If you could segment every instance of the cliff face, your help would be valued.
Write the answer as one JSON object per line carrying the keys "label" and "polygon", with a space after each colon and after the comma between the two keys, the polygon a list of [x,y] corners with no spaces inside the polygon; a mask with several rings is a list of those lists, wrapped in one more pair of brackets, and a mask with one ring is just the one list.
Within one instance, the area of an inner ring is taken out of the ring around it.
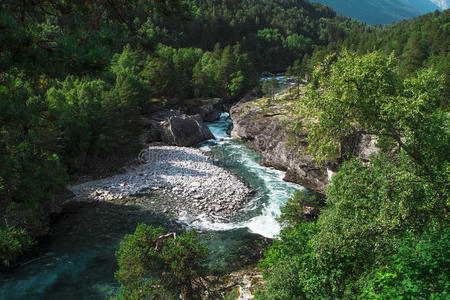
{"label": "cliff face", "polygon": [[247,143],[249,147],[253,149],[262,156],[261,165],[272,167],[286,171],[286,175],[285,180],[295,182],[300,184],[306,188],[321,194],[325,194],[325,189],[328,183],[328,171],[326,167],[318,167],[313,155],[307,153],[306,135],[304,132],[294,133],[291,129],[295,121],[293,112],[295,104],[282,101],[268,105],[266,99],[259,99],[251,101],[242,101],[233,106],[230,111],[230,115],[233,121],[232,137],[241,139]]}
{"label": "cliff face", "polygon": [[[271,102],[266,98],[245,98],[233,106],[230,111],[230,115],[233,121],[232,137],[242,139],[251,148],[261,155],[261,164],[267,166],[286,171],[285,180],[297,183],[310,190],[325,196],[326,188],[332,175],[338,168],[337,164],[326,164],[318,165],[313,155],[309,154],[307,150],[307,133],[304,127],[295,132],[292,128],[295,123],[304,120],[295,114],[295,101],[282,99],[287,95],[277,95],[276,99]],[[341,147],[342,151],[357,157],[366,162],[372,154],[377,153],[374,136],[359,134],[344,141]]]}

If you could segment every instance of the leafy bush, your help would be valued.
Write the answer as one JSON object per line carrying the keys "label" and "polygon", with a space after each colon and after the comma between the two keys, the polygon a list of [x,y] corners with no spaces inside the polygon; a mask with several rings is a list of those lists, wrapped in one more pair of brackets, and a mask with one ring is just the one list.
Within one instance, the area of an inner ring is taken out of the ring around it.
{"label": "leafy bush", "polygon": [[179,236],[163,236],[164,229],[140,224],[134,234],[127,235],[120,245],[120,249],[116,253],[119,269],[114,275],[121,285],[120,295],[116,299],[161,299],[174,298],[181,293],[185,299],[198,299],[199,287],[194,281],[203,275],[200,261],[206,257],[207,249],[197,242],[194,231],[189,231]]}
{"label": "leafy bush", "polygon": [[365,280],[365,287],[362,294],[362,298],[381,299],[405,298],[410,299],[447,299],[450,288],[449,278],[450,270],[450,260],[449,255],[450,247],[449,243],[450,233],[447,226],[433,226],[419,236],[409,233],[403,238],[398,248],[398,252],[387,258],[387,264],[375,269]]}
{"label": "leafy bush", "polygon": [[28,234],[25,229],[7,226],[0,229],[0,263],[4,266],[8,266],[16,259],[19,254],[33,246],[34,242]]}

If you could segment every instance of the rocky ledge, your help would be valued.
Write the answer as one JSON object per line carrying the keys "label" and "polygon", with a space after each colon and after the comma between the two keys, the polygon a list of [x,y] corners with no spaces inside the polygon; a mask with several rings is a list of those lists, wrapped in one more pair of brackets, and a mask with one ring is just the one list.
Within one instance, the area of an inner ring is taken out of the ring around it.
{"label": "rocky ledge", "polygon": [[253,149],[261,155],[261,165],[272,167],[286,171],[285,180],[297,183],[308,189],[321,194],[325,194],[325,189],[328,182],[328,173],[326,167],[318,167],[313,156],[308,154],[306,140],[304,135],[291,133],[288,129],[292,128],[293,116],[292,111],[294,108],[290,103],[282,102],[274,102],[267,105],[267,100],[261,99],[245,102],[240,102],[231,108],[230,115],[233,121],[233,128],[231,132],[232,137],[241,139],[246,142],[249,147]]}
{"label": "rocky ledge", "polygon": [[[304,127],[297,131],[292,130],[294,124],[303,122],[303,118],[295,113],[298,100],[291,100],[288,91],[278,94],[272,102],[267,98],[247,98],[240,101],[231,108],[230,115],[233,121],[233,127],[231,133],[232,137],[241,139],[246,142],[248,146],[260,154],[262,158],[261,165],[272,167],[286,171],[285,180],[297,183],[318,194],[325,195],[326,188],[332,175],[337,169],[337,164],[325,164],[319,167],[313,155],[307,152],[307,133]],[[365,160],[376,151],[374,138],[367,135],[359,135],[346,141],[342,147],[343,151],[348,152]],[[299,97],[305,96],[300,93]]]}
{"label": "rocky ledge", "polygon": [[74,200],[83,201],[114,201],[131,196],[160,194],[167,196],[167,209],[172,214],[180,216],[187,213],[191,217],[206,216],[209,221],[216,222],[222,222],[226,221],[248,202],[251,190],[234,175],[228,171],[216,165],[213,160],[204,154],[198,149],[169,146],[151,145],[140,154],[141,165],[135,167],[127,173],[70,187],[71,191],[76,195]]}

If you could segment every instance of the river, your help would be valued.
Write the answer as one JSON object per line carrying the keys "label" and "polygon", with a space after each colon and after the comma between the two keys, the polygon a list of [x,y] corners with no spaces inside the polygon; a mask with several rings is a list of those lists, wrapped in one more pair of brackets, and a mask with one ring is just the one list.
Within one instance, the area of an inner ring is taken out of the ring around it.
{"label": "river", "polygon": [[242,142],[229,137],[226,130],[231,121],[228,114],[222,114],[221,119],[208,125],[216,139],[199,145],[200,149],[211,156],[222,166],[228,169],[239,177],[255,191],[249,204],[234,216],[230,223],[212,223],[202,219],[190,220],[187,215],[175,220],[163,214],[154,213],[151,208],[152,201],[164,201],[164,199],[154,199],[143,196],[124,206],[107,203],[84,204],[80,203],[71,205],[63,214],[56,219],[48,236],[44,238],[36,248],[25,256],[12,268],[6,271],[0,281],[0,299],[65,299],[102,299],[116,294],[119,287],[113,276],[117,266],[114,254],[125,234],[132,233],[137,225],[142,222],[179,232],[192,227],[197,229],[199,240],[209,248],[209,257],[205,263],[211,274],[221,274],[239,269],[256,262],[269,242],[266,238],[273,238],[279,233],[280,227],[276,220],[282,206],[296,189],[302,189],[302,186],[282,181],[284,173],[275,169],[259,166],[260,157]]}

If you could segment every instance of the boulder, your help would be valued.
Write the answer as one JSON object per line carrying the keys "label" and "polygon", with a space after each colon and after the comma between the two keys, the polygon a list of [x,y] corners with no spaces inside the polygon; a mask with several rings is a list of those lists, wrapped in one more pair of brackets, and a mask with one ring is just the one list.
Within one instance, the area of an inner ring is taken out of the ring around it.
{"label": "boulder", "polygon": [[141,121],[141,125],[143,128],[143,133],[140,138],[140,142],[147,143],[162,142],[169,145],[180,146],[191,146],[197,143],[210,139],[214,139],[214,137],[207,126],[204,124],[200,115],[189,116],[184,114],[177,110],[163,110],[147,118],[143,118]]}
{"label": "boulder", "polygon": [[161,134],[163,128],[162,125],[160,121],[148,119],[144,119],[142,123],[143,129],[143,134],[139,137],[140,142],[145,143],[150,143],[162,141]]}
{"label": "boulder", "polygon": [[214,139],[214,136],[206,125],[202,122],[201,117],[197,116],[188,116],[183,114],[170,117],[161,124],[163,128],[161,134],[161,140],[165,143],[169,145],[182,146],[187,147],[209,139]]}

